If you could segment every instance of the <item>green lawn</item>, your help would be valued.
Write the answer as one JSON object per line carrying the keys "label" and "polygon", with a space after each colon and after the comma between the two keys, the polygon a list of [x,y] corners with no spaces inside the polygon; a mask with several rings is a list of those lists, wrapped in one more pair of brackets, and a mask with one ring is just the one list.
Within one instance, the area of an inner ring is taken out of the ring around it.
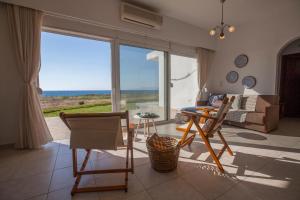
{"label": "green lawn", "polygon": [[89,106],[85,105],[87,106],[81,106],[69,108],[64,108],[52,110],[44,110],[44,116],[47,117],[54,117],[58,116],[60,112],[71,113],[89,113],[106,112],[111,112],[112,110],[112,106],[110,105],[91,105]]}

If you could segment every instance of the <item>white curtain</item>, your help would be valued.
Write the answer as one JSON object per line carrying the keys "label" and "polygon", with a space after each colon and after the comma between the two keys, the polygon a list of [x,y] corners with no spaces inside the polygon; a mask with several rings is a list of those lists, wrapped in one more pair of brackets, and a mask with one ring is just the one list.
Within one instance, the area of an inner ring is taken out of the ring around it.
{"label": "white curtain", "polygon": [[207,100],[208,92],[207,86],[208,76],[208,72],[211,62],[213,51],[207,49],[201,48],[197,48],[197,52],[198,58],[197,56],[198,66],[197,74],[199,90],[197,97],[197,101],[206,100]]}
{"label": "white curtain", "polygon": [[7,9],[9,28],[11,33],[11,37],[16,54],[17,66],[16,66],[19,74],[22,81],[22,85],[20,101],[20,107],[18,136],[16,143],[16,148],[38,148],[52,140],[50,133],[44,118],[42,112],[37,91],[37,87],[36,83],[40,66],[40,45],[41,35],[42,19],[43,15],[42,12],[35,10],[14,5],[6,4],[6,11]]}

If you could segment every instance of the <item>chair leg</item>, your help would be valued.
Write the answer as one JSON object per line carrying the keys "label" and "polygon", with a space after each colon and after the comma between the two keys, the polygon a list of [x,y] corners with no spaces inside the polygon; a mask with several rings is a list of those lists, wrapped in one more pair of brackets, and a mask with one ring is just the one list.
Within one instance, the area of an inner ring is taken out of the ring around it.
{"label": "chair leg", "polygon": [[137,138],[138,132],[139,127],[140,128],[141,119],[139,119],[136,129],[135,134],[135,138]]}
{"label": "chair leg", "polygon": [[227,150],[230,155],[233,156],[233,153],[231,149],[225,139],[220,131],[218,131],[218,134],[223,143]]}
{"label": "chair leg", "polygon": [[223,174],[224,172],[224,170],[222,165],[219,160],[210,144],[209,140],[208,139],[205,135],[198,123],[194,117],[192,117],[192,119],[199,133],[199,134],[204,142],[207,148],[210,153],[210,154],[217,165],[219,169]]}
{"label": "chair leg", "polygon": [[[71,193],[72,196],[77,192],[79,183],[80,183],[81,177],[82,175],[81,174],[77,174],[74,186],[73,187]],[[90,154],[91,150],[87,150],[87,152],[84,160],[81,166],[80,171],[83,171],[85,168],[87,164]],[[77,164],[76,167],[77,169]],[[76,152],[76,149],[75,150]]]}
{"label": "chair leg", "polygon": [[77,150],[76,149],[72,149],[72,154],[73,168],[73,177],[76,177],[77,175]]}
{"label": "chair leg", "polygon": [[[129,154],[130,144],[127,144],[126,153],[126,169],[127,169],[125,173],[125,192],[127,192],[128,180],[128,176],[129,162]],[[130,141],[128,140],[128,142],[132,142]]]}
{"label": "chair leg", "polygon": [[187,127],[182,136],[182,137],[179,142],[181,145],[181,147],[184,147],[187,143],[186,144],[186,139],[188,135],[193,124],[193,120],[191,119],[189,122]]}

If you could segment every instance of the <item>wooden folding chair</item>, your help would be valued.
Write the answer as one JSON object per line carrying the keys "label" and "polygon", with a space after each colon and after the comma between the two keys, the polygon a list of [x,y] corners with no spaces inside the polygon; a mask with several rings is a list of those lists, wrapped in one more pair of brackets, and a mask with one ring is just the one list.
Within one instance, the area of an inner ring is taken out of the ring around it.
{"label": "wooden folding chair", "polygon": [[[127,193],[128,185],[128,172],[134,172],[133,153],[133,138],[134,134],[132,129],[129,126],[129,116],[128,111],[124,112],[104,113],[88,113],[72,114],[60,113],[60,117],[71,131],[70,146],[72,150],[73,166],[73,175],[76,179],[72,189],[71,194],[87,192],[107,191],[118,190],[125,190]],[[117,150],[119,146],[126,147],[126,168],[114,169],[90,170],[85,170],[92,149],[109,150]],[[125,173],[125,181],[123,185],[116,185],[97,187],[79,187],[79,185],[82,175],[104,174],[107,173]],[[77,149],[80,148],[86,149],[86,155],[82,164],[79,170],[77,168]],[[127,133],[127,144],[124,144],[123,135],[122,131],[124,127],[122,129],[121,120],[126,120],[125,128]],[[130,158],[131,162],[129,168],[129,151],[130,153]]]}
{"label": "wooden folding chair", "polygon": [[[219,160],[223,153],[227,150],[232,157],[233,154],[221,132],[221,126],[225,118],[227,113],[231,106],[235,98],[233,95],[230,100],[226,97],[223,101],[215,116],[211,115],[204,115],[198,112],[194,112],[182,111],[182,114],[187,116],[190,118],[189,122],[185,125],[177,127],[177,130],[184,132],[182,137],[180,141],[181,147],[183,147],[192,143],[197,133],[198,133],[204,142],[213,159],[216,163],[220,171],[224,172],[223,167]],[[214,151],[210,143],[210,138],[214,136],[216,132],[224,145],[217,155]],[[203,123],[200,123],[204,117],[207,120]],[[192,135],[188,137],[189,133]]]}

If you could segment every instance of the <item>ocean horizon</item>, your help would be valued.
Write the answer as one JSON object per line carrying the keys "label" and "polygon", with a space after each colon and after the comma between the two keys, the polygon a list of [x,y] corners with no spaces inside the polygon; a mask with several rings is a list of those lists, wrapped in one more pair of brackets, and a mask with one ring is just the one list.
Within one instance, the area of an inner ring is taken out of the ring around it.
{"label": "ocean horizon", "polygon": [[[93,95],[111,95],[111,90],[46,90],[42,92],[42,96],[45,97],[64,96],[74,96]],[[152,93],[156,93],[159,91],[157,90],[121,90],[121,94],[132,93],[148,93],[146,94]]]}

